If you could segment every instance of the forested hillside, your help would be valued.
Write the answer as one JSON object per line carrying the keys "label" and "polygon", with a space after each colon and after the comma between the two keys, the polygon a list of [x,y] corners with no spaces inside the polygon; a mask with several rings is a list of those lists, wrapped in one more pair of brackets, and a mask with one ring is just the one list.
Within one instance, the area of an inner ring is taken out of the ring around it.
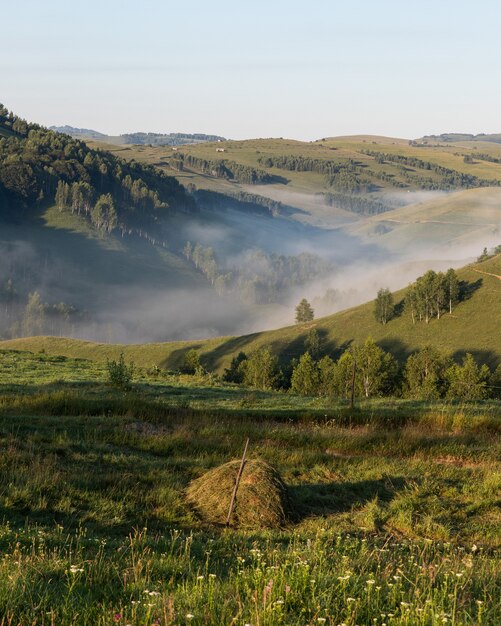
{"label": "forested hillside", "polygon": [[176,179],[150,166],[132,161],[128,162],[104,151],[91,149],[83,142],[24,121],[0,105],[0,129],[3,133],[0,139],[0,219],[14,219],[36,205],[56,203],[61,210],[69,210],[84,216],[100,228],[110,231],[117,227],[148,226],[170,211],[195,211],[196,204]]}

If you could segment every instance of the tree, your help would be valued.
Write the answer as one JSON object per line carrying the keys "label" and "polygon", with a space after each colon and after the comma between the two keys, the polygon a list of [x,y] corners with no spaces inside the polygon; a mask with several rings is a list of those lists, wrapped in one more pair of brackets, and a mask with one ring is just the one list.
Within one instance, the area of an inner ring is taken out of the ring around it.
{"label": "tree", "polygon": [[437,399],[441,397],[445,390],[445,372],[449,364],[447,359],[444,358],[437,350],[430,346],[425,346],[423,349],[409,356],[405,366],[404,377],[406,392],[409,397],[425,400]]}
{"label": "tree", "polygon": [[60,180],[57,187],[55,197],[55,202],[60,211],[64,210],[64,209],[69,207],[70,191],[70,186],[65,182]]}
{"label": "tree", "polygon": [[335,395],[335,376],[336,366],[333,360],[328,356],[324,356],[318,363],[318,371],[319,379],[318,394],[325,397],[329,397]]}
{"label": "tree", "polygon": [[407,291],[404,302],[404,306],[407,311],[410,312],[413,324],[417,323],[416,322],[416,318],[418,313],[418,303],[416,285],[410,285]]}
{"label": "tree", "polygon": [[331,385],[332,394],[336,397],[345,398],[349,398],[351,392],[353,372],[354,362],[354,355],[352,351],[346,351],[338,360],[334,366],[332,386]]}
{"label": "tree", "polygon": [[243,383],[244,374],[243,369],[244,368],[240,367],[243,362],[247,360],[247,355],[241,351],[237,356],[233,357],[229,368],[225,368],[223,376],[223,380],[227,382],[239,383]]}
{"label": "tree", "polygon": [[190,241],[187,241],[183,249],[183,253],[187,260],[191,260],[193,250],[193,246]]}
{"label": "tree", "polygon": [[43,334],[45,319],[45,305],[42,303],[40,295],[37,291],[29,294],[28,302],[26,306],[22,324],[24,336],[39,335]]}
{"label": "tree", "polygon": [[130,388],[134,372],[135,367],[133,362],[130,362],[129,365],[126,364],[124,354],[121,353],[118,361],[110,360],[107,361],[108,378],[108,383],[112,386],[125,390]]}
{"label": "tree", "polygon": [[394,317],[394,310],[393,296],[388,288],[381,288],[378,292],[374,307],[374,315],[377,321],[384,325]]}
{"label": "tree", "polygon": [[307,396],[315,395],[318,393],[319,385],[319,373],[317,365],[309,352],[305,352],[300,358],[299,362],[293,370],[291,380],[291,392]]}
{"label": "tree", "polygon": [[180,369],[182,373],[193,375],[201,368],[200,356],[198,351],[194,349],[190,349],[185,354],[183,363]]}
{"label": "tree", "polygon": [[91,217],[92,221],[98,229],[102,229],[110,233],[117,225],[117,216],[111,194],[107,194],[100,196],[91,212]]}
{"label": "tree", "polygon": [[446,371],[446,377],[449,383],[449,388],[447,393],[447,397],[452,399],[471,400],[477,400],[485,398],[488,396],[487,384],[491,375],[489,368],[485,364],[479,367],[471,353],[467,353],[464,358],[462,365],[454,364]]}
{"label": "tree", "polygon": [[279,379],[280,373],[277,357],[267,348],[262,348],[251,354],[248,359],[243,361],[240,365],[243,372],[243,381],[245,385],[263,390],[272,390],[277,384]]}
{"label": "tree", "polygon": [[424,317],[426,323],[428,324],[431,317],[432,317],[435,305],[435,290],[437,282],[437,274],[432,270],[428,270],[425,274],[416,281],[416,290],[418,310],[421,318]]}
{"label": "tree", "polygon": [[460,295],[459,282],[457,274],[453,268],[447,270],[445,277],[445,284],[446,296],[448,300],[449,308],[449,313],[452,314],[453,307],[459,300]]}
{"label": "tree", "polygon": [[309,303],[304,297],[297,306],[295,310],[296,314],[295,320],[298,324],[312,321],[314,318],[314,311]]}
{"label": "tree", "polygon": [[321,349],[321,341],[319,333],[316,328],[311,328],[308,332],[305,342],[305,347],[307,352],[315,359],[320,355]]}
{"label": "tree", "polygon": [[447,289],[444,274],[440,272],[436,274],[433,286],[433,296],[434,300],[437,319],[440,319],[441,312],[446,302],[447,298]]}
{"label": "tree", "polygon": [[363,346],[359,346],[354,349],[354,357],[356,361],[356,380],[358,392],[366,397],[381,396],[388,394],[393,390],[395,377],[398,371],[398,367],[395,360],[392,355],[384,351],[374,342],[372,338],[368,338]]}

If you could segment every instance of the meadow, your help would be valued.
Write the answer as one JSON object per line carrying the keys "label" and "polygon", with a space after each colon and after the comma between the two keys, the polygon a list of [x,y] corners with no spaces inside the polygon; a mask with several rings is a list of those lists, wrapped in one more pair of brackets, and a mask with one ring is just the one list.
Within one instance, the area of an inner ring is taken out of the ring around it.
{"label": "meadow", "polygon": [[[366,401],[351,411],[342,401],[299,397],[287,393],[255,391],[222,383],[214,376],[188,377],[154,368],[138,368],[130,391],[109,388],[105,362],[4,350],[0,355],[0,625],[192,624],[272,626],[398,624],[499,624],[500,615],[500,438],[501,406],[499,402],[426,404],[394,399]],[[278,469],[288,487],[293,507],[286,527],[267,531],[208,526],[185,503],[184,492],[190,481],[212,468],[240,456],[246,438],[250,437],[250,458],[264,460]]]}

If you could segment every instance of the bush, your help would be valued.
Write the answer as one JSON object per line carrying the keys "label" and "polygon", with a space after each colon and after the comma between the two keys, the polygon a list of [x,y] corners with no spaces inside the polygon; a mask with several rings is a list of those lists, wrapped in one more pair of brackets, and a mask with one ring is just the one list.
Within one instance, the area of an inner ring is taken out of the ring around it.
{"label": "bush", "polygon": [[107,361],[108,378],[108,382],[111,386],[123,389],[128,389],[130,388],[134,372],[134,365],[132,361],[127,366],[123,353],[121,353],[118,361]]}

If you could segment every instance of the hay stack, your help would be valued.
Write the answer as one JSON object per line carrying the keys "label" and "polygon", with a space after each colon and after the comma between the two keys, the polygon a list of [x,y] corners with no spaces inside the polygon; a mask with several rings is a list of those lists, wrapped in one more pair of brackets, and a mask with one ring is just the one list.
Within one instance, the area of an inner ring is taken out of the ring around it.
{"label": "hay stack", "polygon": [[[238,490],[231,525],[243,528],[276,528],[284,525],[289,511],[289,503],[287,489],[278,472],[264,461],[247,460],[245,464]],[[187,492],[187,501],[192,505],[203,520],[216,524],[226,524],[230,502],[240,465],[240,461],[232,461],[207,472],[207,473],[190,483]]]}

